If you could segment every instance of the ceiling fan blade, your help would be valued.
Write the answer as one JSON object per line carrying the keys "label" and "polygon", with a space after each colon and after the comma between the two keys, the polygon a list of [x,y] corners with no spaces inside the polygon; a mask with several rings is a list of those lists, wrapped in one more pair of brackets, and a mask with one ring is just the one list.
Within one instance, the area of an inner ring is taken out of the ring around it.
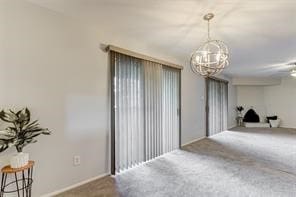
{"label": "ceiling fan blade", "polygon": [[290,73],[292,71],[277,71],[280,73]]}
{"label": "ceiling fan blade", "polygon": [[292,65],[296,66],[296,62],[290,62],[286,65],[292,66],[290,65],[294,66]]}

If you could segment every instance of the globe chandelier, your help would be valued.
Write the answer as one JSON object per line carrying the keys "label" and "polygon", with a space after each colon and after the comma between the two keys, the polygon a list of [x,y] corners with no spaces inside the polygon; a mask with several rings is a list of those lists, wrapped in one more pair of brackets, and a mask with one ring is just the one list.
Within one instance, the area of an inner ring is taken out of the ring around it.
{"label": "globe chandelier", "polygon": [[207,41],[202,44],[196,51],[192,53],[190,62],[192,71],[197,74],[199,74],[202,76],[207,77],[216,75],[222,71],[225,67],[229,65],[229,52],[227,46],[221,40],[217,40],[211,39],[210,34],[210,20],[213,19],[214,15],[213,13],[208,13],[202,18],[208,22],[208,36]]}

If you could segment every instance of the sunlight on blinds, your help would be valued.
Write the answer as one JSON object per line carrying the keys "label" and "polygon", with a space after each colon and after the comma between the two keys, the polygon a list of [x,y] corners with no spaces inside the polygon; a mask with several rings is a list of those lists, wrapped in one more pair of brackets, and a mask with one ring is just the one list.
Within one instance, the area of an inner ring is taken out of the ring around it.
{"label": "sunlight on blinds", "polygon": [[114,108],[115,118],[114,122],[115,126],[115,167],[117,173],[140,163],[154,158],[179,147],[179,114],[180,76],[180,70],[169,68],[160,64],[135,58],[111,51],[111,56],[115,72],[114,79],[114,95],[115,99]]}

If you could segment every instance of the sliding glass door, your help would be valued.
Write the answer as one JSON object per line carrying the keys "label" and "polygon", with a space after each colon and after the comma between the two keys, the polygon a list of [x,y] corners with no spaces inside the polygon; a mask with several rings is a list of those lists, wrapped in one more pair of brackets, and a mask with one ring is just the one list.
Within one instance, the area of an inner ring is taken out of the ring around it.
{"label": "sliding glass door", "polygon": [[112,81],[112,140],[112,173],[119,172],[129,168],[140,163],[154,158],[169,151],[173,150],[179,147],[180,138],[179,134],[180,122],[180,117],[179,113],[180,107],[180,70],[171,68],[157,63],[136,58],[111,51]]}
{"label": "sliding glass door", "polygon": [[228,82],[226,81],[214,78],[208,78],[206,79],[207,101],[206,107],[207,115],[207,136],[210,136],[221,132],[227,129],[228,104]]}

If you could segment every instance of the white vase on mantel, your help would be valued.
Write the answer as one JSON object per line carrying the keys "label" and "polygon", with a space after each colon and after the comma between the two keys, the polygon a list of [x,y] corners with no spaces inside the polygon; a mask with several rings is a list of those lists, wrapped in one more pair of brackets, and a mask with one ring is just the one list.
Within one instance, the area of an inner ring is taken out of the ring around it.
{"label": "white vase on mantel", "polygon": [[29,161],[29,153],[17,152],[19,153],[14,154],[10,159],[10,164],[11,168],[19,168],[23,167],[27,165]]}

